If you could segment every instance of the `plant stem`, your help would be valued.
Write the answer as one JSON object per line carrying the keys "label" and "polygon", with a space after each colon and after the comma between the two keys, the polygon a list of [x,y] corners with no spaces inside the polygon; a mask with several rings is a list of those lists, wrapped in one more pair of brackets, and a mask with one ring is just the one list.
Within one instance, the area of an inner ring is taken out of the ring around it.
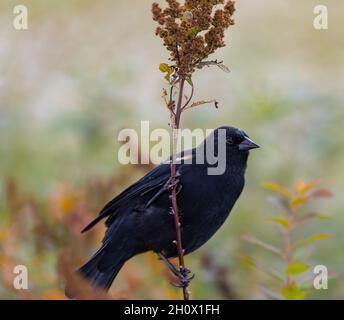
{"label": "plant stem", "polygon": [[[179,85],[179,95],[174,118],[172,117],[173,121],[172,125],[173,133],[173,146],[171,168],[171,181],[172,185],[176,185],[176,176],[177,172],[176,167],[176,158],[178,138],[179,133],[180,121],[182,111],[182,107],[183,95],[185,80],[181,78]],[[184,274],[186,269],[185,266],[184,255],[184,251],[182,245],[181,228],[178,205],[177,200],[177,192],[176,188],[172,188],[171,194],[172,196],[172,206],[175,226],[176,236],[176,245],[178,256],[180,273]],[[187,286],[183,287],[183,292],[184,300],[189,300],[189,294]]]}
{"label": "plant stem", "polygon": [[[292,261],[292,252],[293,248],[292,247],[292,237],[294,226],[294,220],[293,213],[292,209],[289,209],[287,214],[287,218],[289,221],[289,226],[285,234],[285,260],[286,268],[288,268],[288,267]],[[286,284],[285,282],[286,287],[287,287],[291,286],[292,282],[292,280],[289,274],[287,274],[286,277]]]}

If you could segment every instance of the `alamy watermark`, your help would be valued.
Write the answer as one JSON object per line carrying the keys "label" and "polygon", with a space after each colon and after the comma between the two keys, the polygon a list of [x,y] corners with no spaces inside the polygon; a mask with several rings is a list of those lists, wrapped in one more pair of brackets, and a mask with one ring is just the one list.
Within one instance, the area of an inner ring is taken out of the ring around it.
{"label": "alamy watermark", "polygon": [[315,275],[313,282],[313,285],[315,289],[319,290],[323,289],[324,290],[328,289],[328,270],[326,266],[324,265],[318,265],[314,267],[313,272]]}
{"label": "alamy watermark", "polygon": [[24,5],[16,5],[13,9],[14,18],[13,21],[13,27],[17,30],[28,30],[28,8]]}
{"label": "alamy watermark", "polygon": [[313,21],[313,25],[316,30],[327,30],[328,28],[328,10],[327,6],[323,5],[318,5],[316,6],[315,6],[313,11],[315,15],[315,17]]}
{"label": "alamy watermark", "polygon": [[[166,129],[160,128],[150,131],[149,121],[141,121],[140,134],[134,129],[124,129],[119,132],[117,140],[123,143],[118,152],[118,160],[122,165],[133,164],[147,164],[151,163],[158,165],[167,161],[171,152],[172,139],[170,131]],[[186,148],[190,149],[194,149],[194,155],[186,154],[177,157],[176,162],[188,164],[206,164],[208,165],[208,175],[221,175],[225,172],[227,162],[226,151],[226,147],[228,143],[226,135],[226,129],[218,129],[215,136],[212,129],[203,130],[198,128],[193,130],[187,129],[178,129],[178,145],[177,149],[181,150]]]}
{"label": "alamy watermark", "polygon": [[28,285],[28,270],[26,266],[24,265],[18,265],[14,267],[13,272],[14,276],[13,283],[13,287],[18,290],[28,290],[29,286]]}

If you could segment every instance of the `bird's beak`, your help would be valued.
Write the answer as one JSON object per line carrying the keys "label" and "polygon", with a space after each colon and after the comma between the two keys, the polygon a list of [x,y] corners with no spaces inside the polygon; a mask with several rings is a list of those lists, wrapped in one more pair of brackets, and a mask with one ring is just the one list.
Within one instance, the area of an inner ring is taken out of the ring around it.
{"label": "bird's beak", "polygon": [[253,149],[260,148],[260,146],[255,143],[250,139],[247,137],[245,137],[244,141],[242,141],[239,145],[239,150],[246,151]]}

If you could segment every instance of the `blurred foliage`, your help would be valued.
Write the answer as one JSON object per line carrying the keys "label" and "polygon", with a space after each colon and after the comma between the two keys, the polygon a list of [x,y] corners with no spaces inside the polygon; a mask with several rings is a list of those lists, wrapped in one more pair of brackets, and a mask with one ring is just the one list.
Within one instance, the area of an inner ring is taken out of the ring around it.
{"label": "blurred foliage", "polygon": [[[167,127],[166,118],[169,111],[162,108],[159,89],[165,84],[157,67],[157,61],[167,61],[168,57],[153,33],[155,25],[151,20],[150,3],[138,0],[65,1],[24,0],[29,8],[29,30],[20,33],[12,28],[13,1],[1,0],[0,5],[0,297],[5,299],[38,298],[44,299],[63,298],[63,279],[71,273],[65,264],[79,266],[96,248],[103,231],[101,225],[91,233],[81,236],[79,232],[113,196],[141,176],[149,168],[123,167],[117,163],[117,134],[122,127],[139,128],[141,120],[150,120],[152,128]],[[243,255],[256,257],[256,248],[242,239],[243,234],[253,234],[258,238],[275,245],[280,237],[261,215],[268,210],[263,190],[259,187],[262,180],[282,181],[284,185],[291,185],[297,177],[318,178],[337,195],[332,201],[316,203],[316,211],[336,213],[336,219],[308,225],[305,236],[327,232],[333,236],[326,241],[320,241],[310,263],[326,265],[330,271],[338,271],[338,276],[330,281],[328,290],[307,290],[307,298],[344,298],[344,235],[342,231],[344,224],[342,191],[344,154],[342,131],[344,120],[343,81],[344,73],[343,55],[344,39],[342,35],[344,2],[324,0],[330,11],[330,28],[326,31],[315,31],[312,25],[314,0],[304,0],[297,3],[279,0],[237,1],[236,24],[228,35],[230,46],[220,50],[218,58],[222,58],[231,70],[230,76],[211,67],[206,73],[196,72],[193,80],[197,85],[196,101],[217,97],[220,109],[204,108],[199,112],[186,112],[182,127],[210,129],[226,124],[243,128],[262,148],[249,158],[246,187],[228,221],[208,244],[187,258],[187,264],[197,273],[191,288],[193,298],[207,299],[236,297],[242,299],[266,298],[259,288],[259,284],[270,285],[270,279],[254,268],[246,268],[239,257]],[[153,255],[142,255],[129,261],[117,278],[110,293],[119,298],[175,298],[177,293],[169,284],[167,271]],[[13,265],[25,264],[29,271],[29,291],[13,291]],[[265,265],[278,260],[259,251],[260,262]],[[275,267],[283,271],[282,263]]]}
{"label": "blurred foliage", "polygon": [[277,247],[273,244],[263,241],[253,236],[247,235],[242,238],[246,241],[272,253],[283,261],[283,271],[276,270],[270,266],[274,265],[273,259],[269,259],[269,265],[262,265],[256,258],[248,257],[241,257],[245,263],[258,269],[271,278],[276,283],[272,283],[273,288],[267,288],[262,283],[259,287],[268,298],[283,298],[291,300],[298,300],[306,298],[306,292],[301,285],[302,281],[307,288],[312,287],[312,282],[311,267],[308,262],[315,250],[314,243],[321,240],[329,238],[330,234],[322,233],[315,234],[296,241],[297,233],[306,228],[316,219],[324,220],[331,219],[332,215],[319,212],[313,210],[309,211],[305,208],[308,203],[319,199],[332,197],[332,192],[327,189],[313,189],[319,184],[319,180],[314,180],[307,183],[300,179],[297,182],[295,190],[293,191],[280,184],[272,182],[264,182],[262,186],[278,195],[270,199],[273,204],[275,209],[284,213],[280,215],[269,216],[266,220],[274,223],[282,238],[282,245]]}

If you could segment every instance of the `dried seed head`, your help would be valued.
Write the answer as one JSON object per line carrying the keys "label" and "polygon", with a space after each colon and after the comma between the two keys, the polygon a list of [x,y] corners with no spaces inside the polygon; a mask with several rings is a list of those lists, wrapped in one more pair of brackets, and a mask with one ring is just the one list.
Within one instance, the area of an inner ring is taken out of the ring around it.
{"label": "dried seed head", "polygon": [[225,46],[224,40],[225,30],[234,24],[233,15],[235,11],[235,0],[186,0],[182,6],[178,0],[166,0],[168,6],[163,11],[157,3],[153,3],[152,8],[153,19],[159,24],[156,30],[156,35],[162,38],[164,45],[170,53],[170,60],[174,63],[174,67],[178,68],[178,72],[179,76],[185,78],[190,77],[199,63],[207,58],[218,49]]}

